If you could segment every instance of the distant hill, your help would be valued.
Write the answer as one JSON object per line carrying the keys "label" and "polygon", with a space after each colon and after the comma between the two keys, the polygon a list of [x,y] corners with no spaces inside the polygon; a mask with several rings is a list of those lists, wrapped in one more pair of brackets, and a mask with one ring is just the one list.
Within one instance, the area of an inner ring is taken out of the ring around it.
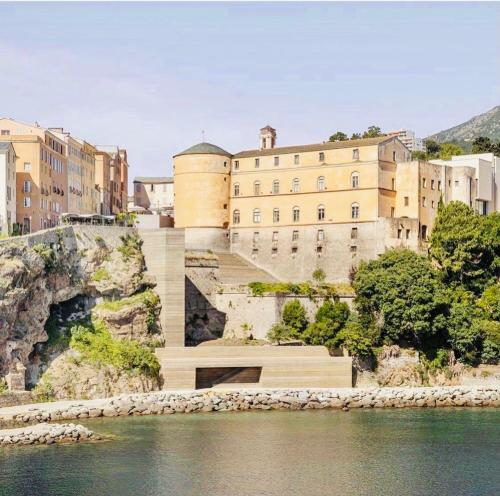
{"label": "distant hill", "polygon": [[474,117],[463,123],[446,130],[441,131],[428,137],[440,143],[451,142],[461,145],[465,150],[469,150],[474,139],[480,136],[488,137],[493,141],[500,141],[500,105],[484,113]]}

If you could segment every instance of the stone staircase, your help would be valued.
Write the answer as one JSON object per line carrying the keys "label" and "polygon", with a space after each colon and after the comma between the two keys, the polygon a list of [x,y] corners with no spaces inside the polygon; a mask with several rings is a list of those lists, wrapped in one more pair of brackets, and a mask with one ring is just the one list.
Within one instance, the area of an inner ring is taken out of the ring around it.
{"label": "stone staircase", "polygon": [[277,282],[277,280],[267,272],[255,266],[238,255],[229,253],[217,252],[216,254],[219,260],[219,264],[218,279],[221,284],[230,284],[232,285],[247,284],[251,282]]}

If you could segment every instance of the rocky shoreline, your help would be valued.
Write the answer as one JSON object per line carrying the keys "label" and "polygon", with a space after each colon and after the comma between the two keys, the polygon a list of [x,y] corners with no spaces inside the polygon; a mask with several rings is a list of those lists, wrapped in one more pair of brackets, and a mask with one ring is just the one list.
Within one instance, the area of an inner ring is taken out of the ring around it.
{"label": "rocky shoreline", "polygon": [[85,440],[97,440],[101,437],[96,435],[90,430],[81,425],[76,425],[71,423],[57,424],[41,423],[33,426],[13,429],[0,430],[0,446],[25,445],[33,445],[78,442]]}
{"label": "rocky shoreline", "polygon": [[500,386],[467,387],[463,386],[442,386],[444,387],[384,388],[370,388],[364,389],[348,388],[326,389],[249,389],[227,390],[165,391],[138,394],[122,395],[105,399],[93,400],[79,400],[29,405],[21,405],[0,409],[0,423],[28,423],[117,416],[228,411],[265,410],[289,409],[294,410],[317,409],[386,408],[431,407],[500,407]]}

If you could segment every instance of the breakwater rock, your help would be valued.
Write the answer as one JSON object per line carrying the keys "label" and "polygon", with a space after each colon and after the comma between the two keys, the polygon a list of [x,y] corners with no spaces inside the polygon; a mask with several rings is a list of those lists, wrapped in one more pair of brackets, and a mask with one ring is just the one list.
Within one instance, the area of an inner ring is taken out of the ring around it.
{"label": "breakwater rock", "polygon": [[226,390],[164,391],[139,394],[122,395],[110,398],[95,400],[80,400],[17,406],[0,409],[0,421],[9,422],[30,422],[53,421],[99,417],[227,411],[288,409],[294,410],[329,408],[333,409],[405,407],[479,407],[500,407],[500,387],[491,386],[470,387],[466,386],[446,386],[441,387],[388,388],[369,388],[365,389],[347,388],[325,389],[248,389]]}
{"label": "breakwater rock", "polygon": [[100,437],[95,435],[92,431],[81,425],[76,425],[71,423],[57,424],[40,423],[36,425],[22,428],[12,429],[0,430],[0,446],[21,445],[48,444],[60,443],[77,442],[84,440],[99,439]]}

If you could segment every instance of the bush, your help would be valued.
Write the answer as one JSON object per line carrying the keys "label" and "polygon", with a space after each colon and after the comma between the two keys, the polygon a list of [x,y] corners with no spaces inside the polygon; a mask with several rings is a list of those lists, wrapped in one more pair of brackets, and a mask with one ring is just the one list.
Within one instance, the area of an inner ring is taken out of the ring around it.
{"label": "bush", "polygon": [[314,345],[322,345],[331,349],[336,346],[335,339],[337,334],[345,325],[349,317],[350,313],[348,305],[344,303],[334,302],[327,300],[323,304],[318,310],[315,317],[315,322],[309,325],[304,332],[302,337],[307,344]]}
{"label": "bush", "polygon": [[287,341],[291,340],[293,337],[293,333],[292,329],[288,326],[282,323],[275,323],[267,333],[267,337],[270,342],[280,344]]}
{"label": "bush", "polygon": [[43,259],[45,271],[48,273],[52,272],[55,269],[57,260],[56,259],[56,255],[54,251],[51,247],[46,245],[42,243],[36,243],[31,249],[36,253]]}
{"label": "bush", "polygon": [[141,238],[136,234],[130,234],[128,233],[120,237],[122,244],[117,249],[122,255],[125,260],[136,257],[142,257],[142,252],[141,250],[143,242]]}
{"label": "bush", "polygon": [[322,283],[325,281],[326,277],[326,275],[323,269],[322,268],[318,268],[314,270],[312,276],[315,282]]}
{"label": "bush", "polygon": [[289,327],[296,338],[306,329],[308,323],[307,315],[305,309],[300,302],[296,299],[294,299],[285,304],[282,315],[283,324]]}
{"label": "bush", "polygon": [[130,373],[140,373],[154,377],[158,376],[160,367],[157,358],[151,350],[142,346],[135,341],[125,341],[114,339],[102,321],[94,321],[85,325],[76,325],[71,328],[71,334],[70,347],[80,352],[84,361],[98,365],[110,365],[118,369]]}
{"label": "bush", "polygon": [[91,279],[92,281],[96,282],[100,282],[102,281],[111,279],[111,277],[108,271],[104,268],[100,267],[92,274]]}
{"label": "bush", "polygon": [[352,321],[347,323],[345,327],[339,331],[334,342],[334,347],[341,346],[346,348],[351,355],[366,358],[373,355],[373,350],[371,341],[365,334],[363,326],[358,322]]}

